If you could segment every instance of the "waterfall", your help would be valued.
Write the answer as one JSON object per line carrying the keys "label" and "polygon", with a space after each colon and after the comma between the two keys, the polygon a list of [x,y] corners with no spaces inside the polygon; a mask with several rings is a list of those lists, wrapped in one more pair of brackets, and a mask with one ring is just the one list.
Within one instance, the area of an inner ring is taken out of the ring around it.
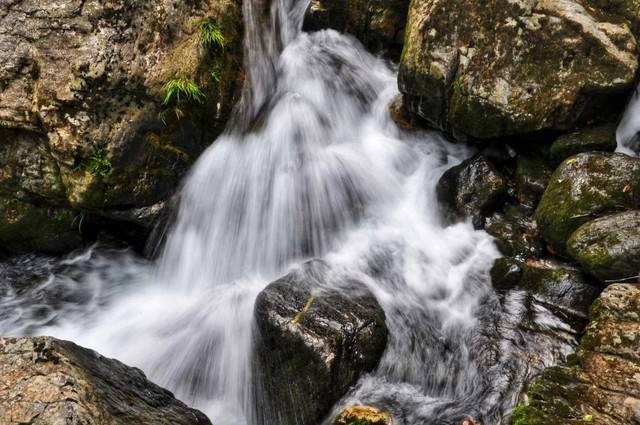
{"label": "waterfall", "polygon": [[616,136],[618,144],[618,148],[617,151],[631,155],[637,155],[640,150],[640,85],[633,94],[625,111],[617,129]]}
{"label": "waterfall", "polygon": [[[497,253],[490,236],[466,223],[446,225],[441,221],[434,189],[440,174],[472,153],[465,147],[452,144],[435,132],[408,133],[399,129],[389,117],[388,106],[397,94],[395,66],[371,55],[354,39],[331,30],[308,33],[300,31],[307,0],[244,1],[247,84],[228,130],[203,154],[186,179],[176,222],[157,262],[148,264],[129,253],[95,248],[60,261],[31,257],[12,260],[41,280],[36,292],[0,291],[0,332],[4,334],[49,334],[76,342],[143,369],[153,381],[172,390],[182,400],[206,412],[216,425],[256,425],[252,368],[254,329],[252,310],[257,293],[292,266],[310,258],[318,258],[368,284],[385,310],[390,334],[389,345],[377,370],[363,379],[335,408],[354,403],[374,403],[391,411],[399,424],[439,423],[468,413],[484,417],[487,424],[497,423],[513,405],[521,383],[531,372],[525,358],[538,350],[538,366],[555,363],[576,344],[572,332],[539,304],[531,315],[522,293],[515,293],[500,305],[490,285],[488,271]],[[529,327],[561,332],[565,339],[540,338],[529,344],[517,324],[526,315]]]}

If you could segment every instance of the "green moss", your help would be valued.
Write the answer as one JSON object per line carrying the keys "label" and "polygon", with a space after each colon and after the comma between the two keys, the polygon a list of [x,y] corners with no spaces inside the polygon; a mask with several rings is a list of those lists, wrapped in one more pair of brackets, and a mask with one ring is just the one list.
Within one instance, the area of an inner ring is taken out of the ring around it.
{"label": "green moss", "polygon": [[552,425],[548,417],[544,413],[537,409],[530,406],[520,405],[514,409],[512,414],[511,421],[511,425]]}

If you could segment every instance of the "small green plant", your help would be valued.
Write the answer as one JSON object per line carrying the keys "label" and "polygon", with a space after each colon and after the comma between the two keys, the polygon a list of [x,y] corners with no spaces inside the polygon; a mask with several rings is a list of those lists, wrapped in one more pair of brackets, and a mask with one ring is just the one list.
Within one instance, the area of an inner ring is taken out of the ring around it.
{"label": "small green plant", "polygon": [[453,84],[454,92],[459,95],[464,95],[466,91],[464,84],[460,79],[456,79]]}
{"label": "small green plant", "polygon": [[202,21],[199,25],[199,30],[202,40],[203,45],[206,49],[215,48],[224,49],[225,43],[225,38],[215,20],[211,18]]}
{"label": "small green plant", "polygon": [[104,148],[98,148],[89,158],[87,164],[87,169],[92,175],[102,177],[106,177],[110,175],[113,169],[110,159],[107,157],[109,152]]}
{"label": "small green plant", "polygon": [[163,105],[167,106],[171,105],[180,106],[190,102],[203,104],[206,99],[206,95],[197,83],[191,80],[180,78],[173,78],[163,86],[165,93]]}
{"label": "small green plant", "polygon": [[74,227],[77,223],[77,231],[82,234],[82,226],[84,221],[86,217],[86,211],[80,211],[73,219],[72,224],[71,222],[71,227]]}

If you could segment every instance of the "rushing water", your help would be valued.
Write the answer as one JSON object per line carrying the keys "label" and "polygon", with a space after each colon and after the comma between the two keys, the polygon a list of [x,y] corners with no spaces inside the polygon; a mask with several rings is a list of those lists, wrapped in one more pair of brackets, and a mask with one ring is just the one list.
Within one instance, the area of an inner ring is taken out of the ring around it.
{"label": "rushing water", "polygon": [[448,423],[470,415],[496,425],[515,402],[523,381],[545,365],[556,363],[575,345],[575,331],[529,294],[518,290],[499,296],[491,289],[487,273],[497,253],[490,236],[466,223],[447,225],[440,220],[434,185],[444,170],[471,154],[463,147],[451,144],[435,133],[404,133],[389,119],[388,106],[397,92],[394,66],[368,54],[355,40],[331,30],[309,34],[300,32],[305,0],[277,0],[268,7],[257,1],[245,0],[244,11],[247,26],[246,57],[249,83],[228,132],[218,139],[193,168],[182,191],[179,214],[159,260],[150,264],[127,251],[98,247],[61,259],[31,256],[16,257],[0,265],[0,335],[48,334],[71,340],[143,369],[153,380],[175,392],[178,397],[206,412],[216,425],[255,425],[252,361],[254,331],[252,311],[255,297],[267,284],[304,259],[318,257],[369,285],[387,314],[390,342],[377,371],[364,377],[335,408],[357,402],[375,404],[390,410],[399,424]]}
{"label": "rushing water", "polygon": [[640,84],[634,92],[618,127],[616,137],[617,137],[618,147],[617,151],[631,155],[638,155],[640,152]]}

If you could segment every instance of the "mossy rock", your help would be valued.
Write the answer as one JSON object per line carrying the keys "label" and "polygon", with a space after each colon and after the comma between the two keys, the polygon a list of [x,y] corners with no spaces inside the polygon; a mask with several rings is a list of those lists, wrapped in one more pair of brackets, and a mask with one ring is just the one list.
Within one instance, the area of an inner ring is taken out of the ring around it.
{"label": "mossy rock", "polygon": [[472,218],[474,225],[479,228],[484,225],[485,218],[491,214],[507,193],[507,181],[492,163],[482,155],[477,155],[453,167],[445,172],[438,182],[436,189],[438,199],[442,204],[449,216],[454,219],[461,219]]}
{"label": "mossy rock", "polygon": [[614,152],[617,146],[616,135],[616,126],[612,124],[607,124],[601,126],[593,127],[570,133],[561,136],[552,143],[550,150],[550,155],[555,164],[559,164],[564,160],[572,156],[580,153],[596,151],[609,152]]}
{"label": "mossy rock", "polygon": [[596,218],[623,210],[636,209],[640,204],[640,159],[634,158],[621,154],[599,153],[583,153],[565,160],[555,171],[535,213],[535,219],[542,235],[556,253],[566,255],[566,242],[574,231],[583,224]]}
{"label": "mossy rock", "polygon": [[637,399],[640,392],[640,381],[636,378],[640,372],[640,290],[637,285],[615,284],[607,287],[592,307],[590,314],[591,320],[575,354],[570,356],[564,364],[548,368],[530,382],[523,403],[514,409],[510,423],[514,425],[637,425]]}
{"label": "mossy rock", "polygon": [[76,214],[68,209],[52,207],[41,207],[15,199],[0,198],[0,249],[12,252],[20,253],[34,251],[50,253],[60,253],[68,251],[81,245],[82,239],[77,227],[74,228]]}
{"label": "mossy rock", "polygon": [[519,155],[517,161],[515,176],[515,182],[518,199],[521,203],[532,206],[537,205],[548,184],[551,175],[553,171],[548,165],[546,161],[542,158],[533,156]]}
{"label": "mossy rock", "polygon": [[587,8],[578,0],[535,2],[500,0],[473,2],[441,0],[415,0],[410,3],[403,54],[400,63],[398,81],[408,109],[437,128],[478,139],[492,139],[545,130],[566,131],[588,122],[613,117],[624,107],[628,91],[634,87],[638,64],[635,38],[630,26],[638,19],[625,8],[617,8],[596,0]]}
{"label": "mossy rock", "polygon": [[568,242],[568,252],[583,268],[603,282],[611,282],[622,279],[626,280],[636,278],[640,273],[640,211],[629,211],[600,218],[584,224],[573,233]]}

